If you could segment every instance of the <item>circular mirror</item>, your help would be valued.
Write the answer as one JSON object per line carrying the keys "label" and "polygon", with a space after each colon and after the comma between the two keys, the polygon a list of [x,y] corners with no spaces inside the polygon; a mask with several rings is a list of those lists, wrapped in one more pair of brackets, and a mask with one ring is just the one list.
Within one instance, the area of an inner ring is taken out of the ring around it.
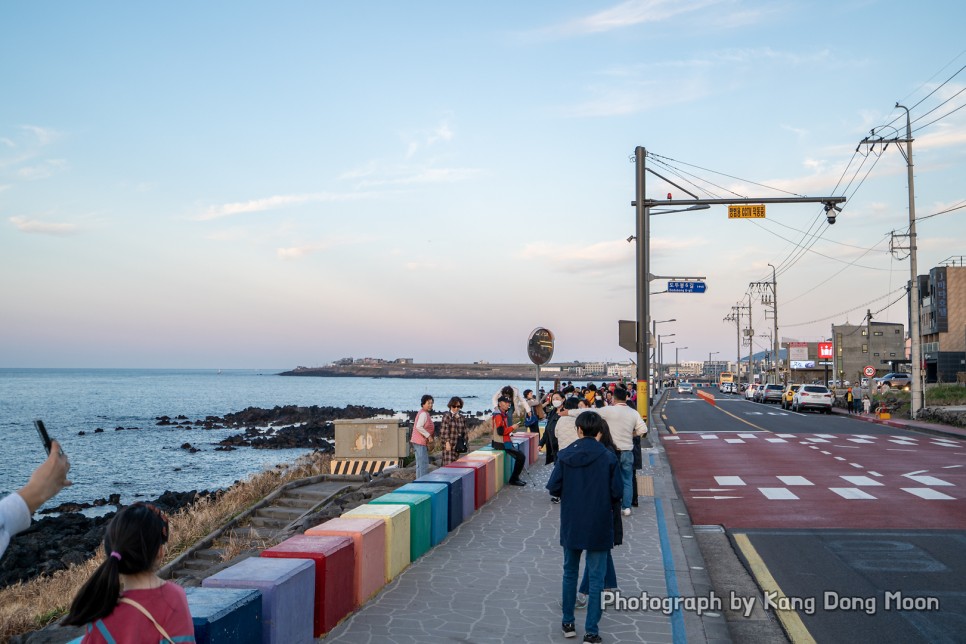
{"label": "circular mirror", "polygon": [[533,330],[529,337],[527,348],[530,360],[536,365],[542,365],[549,362],[553,354],[554,346],[554,336],[552,332],[542,327]]}

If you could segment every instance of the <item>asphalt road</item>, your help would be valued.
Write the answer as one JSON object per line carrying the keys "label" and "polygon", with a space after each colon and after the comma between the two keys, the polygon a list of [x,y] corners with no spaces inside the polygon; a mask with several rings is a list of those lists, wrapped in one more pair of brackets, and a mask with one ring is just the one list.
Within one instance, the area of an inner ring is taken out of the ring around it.
{"label": "asphalt road", "polygon": [[[958,440],[941,438],[853,420],[843,416],[793,412],[715,392],[714,406],[697,396],[672,394],[661,407],[662,419],[677,434],[661,436],[680,492],[694,525],[723,525],[734,549],[763,592],[754,597],[735,596],[735,607],[743,601],[755,604],[748,609],[773,611],[792,641],[845,642],[964,642],[966,618],[966,444]],[[728,601],[732,587],[727,578],[714,579],[716,592]]]}

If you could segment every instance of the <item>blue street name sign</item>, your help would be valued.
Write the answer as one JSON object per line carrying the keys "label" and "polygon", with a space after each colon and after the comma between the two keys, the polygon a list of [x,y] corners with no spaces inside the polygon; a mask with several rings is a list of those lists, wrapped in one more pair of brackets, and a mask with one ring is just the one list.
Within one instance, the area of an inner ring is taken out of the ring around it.
{"label": "blue street name sign", "polygon": [[702,282],[669,281],[667,289],[668,292],[685,293],[704,293],[706,290],[706,283]]}

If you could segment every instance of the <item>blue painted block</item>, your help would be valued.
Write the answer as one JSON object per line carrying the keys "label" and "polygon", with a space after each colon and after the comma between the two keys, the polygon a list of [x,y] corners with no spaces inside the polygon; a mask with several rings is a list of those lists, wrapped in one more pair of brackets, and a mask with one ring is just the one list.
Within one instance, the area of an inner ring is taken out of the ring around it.
{"label": "blue painted block", "polygon": [[473,514],[475,510],[475,480],[476,476],[473,470],[465,468],[451,468],[447,467],[442,469],[453,470],[462,476],[463,516],[463,521],[468,520]]}
{"label": "blue painted block", "polygon": [[431,546],[435,546],[444,540],[448,533],[448,506],[449,488],[446,483],[417,483],[413,482],[396,489],[397,492],[405,493],[407,492],[427,494],[431,495]]}
{"label": "blue painted block", "polygon": [[260,591],[252,589],[189,587],[185,589],[195,631],[195,640],[197,644],[260,644],[262,637],[262,604]]}
{"label": "blue painted block", "polygon": [[463,512],[462,474],[458,472],[451,472],[452,468],[440,468],[416,480],[417,483],[425,482],[444,483],[448,485],[449,491],[449,496],[448,500],[449,506],[448,528],[451,532],[464,521]]}
{"label": "blue painted block", "polygon": [[242,561],[203,580],[202,586],[208,588],[244,588],[261,590],[262,596],[262,641],[266,644],[286,644],[309,643],[313,641],[313,627],[315,592],[315,562],[305,559],[269,558],[253,557]]}

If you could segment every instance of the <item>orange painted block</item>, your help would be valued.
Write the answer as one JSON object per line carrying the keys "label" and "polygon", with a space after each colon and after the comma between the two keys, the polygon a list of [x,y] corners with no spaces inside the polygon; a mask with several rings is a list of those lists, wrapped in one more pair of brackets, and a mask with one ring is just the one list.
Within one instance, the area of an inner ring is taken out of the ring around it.
{"label": "orange painted block", "polygon": [[342,536],[352,538],[355,558],[354,574],[355,580],[355,608],[362,606],[386,584],[386,523],[380,518],[335,518],[307,530],[305,534],[311,536]]}

